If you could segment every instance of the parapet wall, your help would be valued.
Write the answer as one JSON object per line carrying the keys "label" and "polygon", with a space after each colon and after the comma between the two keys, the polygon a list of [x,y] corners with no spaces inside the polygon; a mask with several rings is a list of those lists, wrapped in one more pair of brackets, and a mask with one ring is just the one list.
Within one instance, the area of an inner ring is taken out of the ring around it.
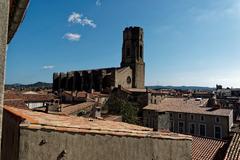
{"label": "parapet wall", "polygon": [[42,160],[46,159],[51,160],[58,160],[62,159],[73,160],[138,160],[191,160],[191,140],[181,139],[182,140],[177,139],[165,138],[161,139],[149,138],[144,138],[121,136],[104,135],[96,134],[77,134],[64,132],[60,132],[48,130],[33,130],[25,128],[20,128],[20,145],[19,160]]}
{"label": "parapet wall", "polygon": [[149,128],[129,124],[121,122],[116,122],[93,119],[89,119],[81,117],[55,115],[21,109],[9,106],[4,106],[3,138],[2,159],[5,160],[191,160],[191,155],[192,137],[190,136],[166,132],[154,132]]}

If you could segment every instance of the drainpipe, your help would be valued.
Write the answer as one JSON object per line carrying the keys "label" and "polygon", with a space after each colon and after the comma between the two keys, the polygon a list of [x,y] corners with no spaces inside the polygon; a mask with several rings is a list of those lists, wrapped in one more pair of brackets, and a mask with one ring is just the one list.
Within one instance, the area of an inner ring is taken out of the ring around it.
{"label": "drainpipe", "polygon": [[[8,33],[9,12],[9,0],[0,0],[0,139],[1,141],[2,133],[2,125],[3,107],[4,93],[5,75],[5,74],[6,54]],[[1,153],[1,144],[0,146],[0,155]],[[1,154],[0,156],[1,158]]]}

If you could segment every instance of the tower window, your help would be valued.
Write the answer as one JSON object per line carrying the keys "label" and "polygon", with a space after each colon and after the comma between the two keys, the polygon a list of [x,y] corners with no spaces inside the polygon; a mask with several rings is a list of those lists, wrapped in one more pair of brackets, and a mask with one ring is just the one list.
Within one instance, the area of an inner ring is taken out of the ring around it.
{"label": "tower window", "polygon": [[140,58],[143,59],[143,46],[140,46]]}
{"label": "tower window", "polygon": [[127,54],[126,52],[127,57],[130,57],[130,48],[127,48]]}
{"label": "tower window", "polygon": [[131,84],[132,81],[130,76],[128,76],[127,79],[127,84]]}

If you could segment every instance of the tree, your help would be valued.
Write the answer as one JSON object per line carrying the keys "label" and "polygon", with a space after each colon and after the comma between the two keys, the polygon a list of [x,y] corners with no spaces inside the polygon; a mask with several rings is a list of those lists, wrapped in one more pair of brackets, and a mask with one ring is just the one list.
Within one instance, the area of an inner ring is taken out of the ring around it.
{"label": "tree", "polygon": [[133,124],[137,124],[138,123],[138,119],[137,115],[138,111],[138,107],[132,103],[128,101],[124,98],[122,98],[115,96],[111,96],[108,101],[107,104],[109,113],[114,114],[120,114],[122,117],[123,121],[129,123]]}

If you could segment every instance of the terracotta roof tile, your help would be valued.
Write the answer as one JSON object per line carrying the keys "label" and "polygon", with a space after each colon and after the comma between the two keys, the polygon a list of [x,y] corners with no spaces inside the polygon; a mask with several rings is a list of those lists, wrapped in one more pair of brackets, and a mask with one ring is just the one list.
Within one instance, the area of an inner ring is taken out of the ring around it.
{"label": "terracotta roof tile", "polygon": [[195,160],[213,160],[220,156],[221,157],[223,156],[218,154],[223,154],[224,156],[224,148],[227,143],[226,141],[211,139],[199,137],[193,137],[192,148],[192,159]]}
{"label": "terracotta roof tile", "polygon": [[224,160],[240,160],[240,133],[235,133],[232,139],[228,149],[227,152],[227,153]]}
{"label": "terracotta roof tile", "polygon": [[191,140],[191,136],[183,135],[175,133],[159,132],[153,132],[152,129],[144,127],[129,124],[120,122],[107,121],[101,120],[82,118],[84,117],[68,116],[64,116],[48,114],[39,112],[35,112],[28,110],[20,109],[9,106],[4,106],[4,109],[25,120],[21,125],[21,127],[32,129],[46,129],[60,131],[68,132],[87,133],[104,134],[120,136],[125,136],[144,137],[161,138],[168,139]]}
{"label": "terracotta roof tile", "polygon": [[19,92],[15,92],[9,91],[10,92],[5,92],[4,96],[4,100],[20,100],[20,99],[25,101],[26,102],[30,101],[31,102],[47,101],[50,101],[54,99],[55,97],[53,95],[49,95],[35,94],[23,94]]}
{"label": "terracotta roof tile", "polygon": [[68,115],[73,114],[82,110],[91,108],[95,103],[93,102],[85,102],[83,103],[82,103],[74,105],[70,105],[63,107],[61,114],[62,112],[64,115]]}

